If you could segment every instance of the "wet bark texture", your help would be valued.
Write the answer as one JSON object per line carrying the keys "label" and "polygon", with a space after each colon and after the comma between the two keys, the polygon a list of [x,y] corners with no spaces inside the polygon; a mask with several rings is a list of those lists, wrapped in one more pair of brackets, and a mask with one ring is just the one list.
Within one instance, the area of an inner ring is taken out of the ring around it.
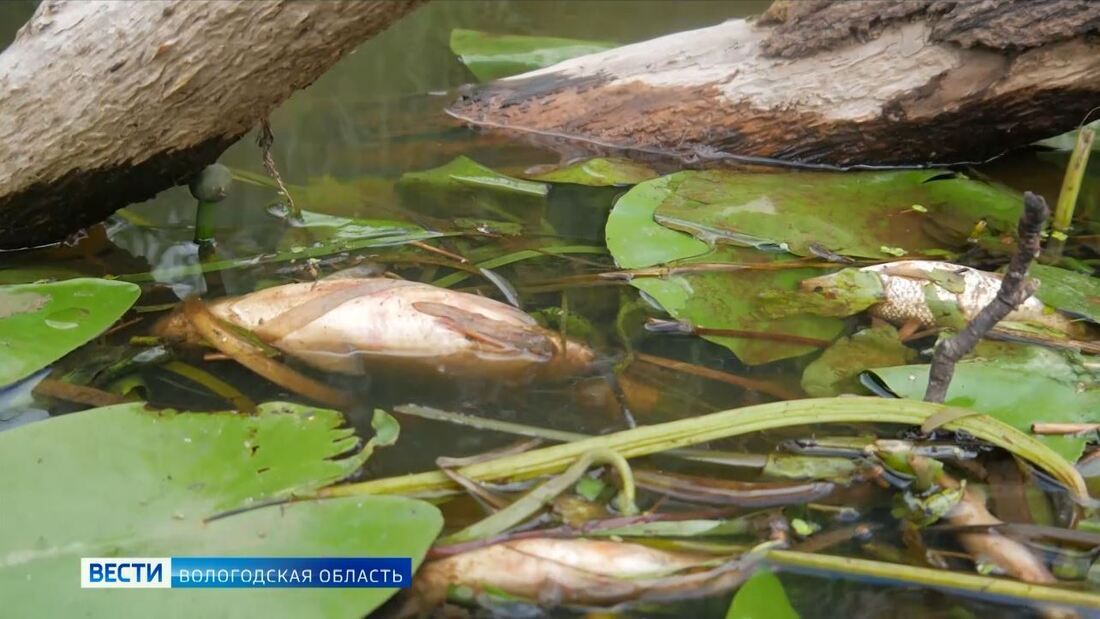
{"label": "wet bark texture", "polygon": [[308,86],[344,55],[415,7],[422,0],[295,2],[278,0],[129,2],[45,0],[0,59],[0,250],[50,243],[102,219],[119,208],[181,183],[218,156],[297,90]]}
{"label": "wet bark texture", "polygon": [[889,0],[876,1],[796,0],[779,2],[758,20],[732,20],[713,27],[679,33],[567,61],[552,67],[467,89],[449,112],[476,126],[522,134],[542,143],[638,156],[671,157],[689,165],[720,161],[778,160],[807,166],[918,165],[983,161],[1007,150],[1075,127],[1100,100],[1100,2],[1077,0]]}

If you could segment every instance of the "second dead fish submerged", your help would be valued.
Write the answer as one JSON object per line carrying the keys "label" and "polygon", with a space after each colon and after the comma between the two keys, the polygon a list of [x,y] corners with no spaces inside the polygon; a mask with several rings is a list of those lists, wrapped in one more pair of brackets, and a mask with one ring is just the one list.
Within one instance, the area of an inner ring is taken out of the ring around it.
{"label": "second dead fish submerged", "polygon": [[[247,330],[266,343],[318,369],[352,375],[379,369],[495,378],[558,377],[583,370],[593,359],[593,352],[585,346],[539,326],[531,316],[511,306],[486,298],[415,282],[382,278],[326,280],[277,286],[238,297],[221,299],[208,304],[209,311],[220,319]],[[184,315],[177,311],[158,322],[155,332],[167,340],[197,344],[202,342]]]}

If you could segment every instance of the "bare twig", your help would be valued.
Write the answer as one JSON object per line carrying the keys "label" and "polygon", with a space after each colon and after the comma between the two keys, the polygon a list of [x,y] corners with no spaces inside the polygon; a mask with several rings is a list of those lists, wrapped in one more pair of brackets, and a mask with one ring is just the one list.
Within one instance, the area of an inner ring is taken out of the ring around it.
{"label": "bare twig", "polygon": [[685,362],[643,353],[635,353],[634,358],[638,361],[720,382],[731,384],[750,390],[766,394],[784,400],[791,400],[798,399],[804,396],[777,384],[763,380],[744,377],[728,372],[709,368]]}
{"label": "bare twig", "polygon": [[260,123],[259,134],[257,138],[257,144],[261,150],[262,162],[264,168],[267,173],[277,184],[281,194],[285,197],[290,216],[300,219],[301,215],[284,183],[272,157],[271,148],[275,139],[270,126],[269,119],[265,118]]}
{"label": "bare twig", "polygon": [[953,375],[955,364],[975,347],[979,341],[1020,304],[1033,294],[1036,285],[1027,279],[1028,267],[1040,251],[1040,238],[1042,227],[1049,215],[1049,208],[1043,198],[1030,192],[1024,192],[1024,210],[1018,223],[1018,248],[1011,260],[995,299],[986,306],[955,336],[938,344],[935,350],[929,373],[929,380],[924,400],[936,403],[943,403]]}
{"label": "bare twig", "polygon": [[1094,423],[1033,423],[1031,429],[1032,433],[1037,435],[1066,436],[1083,436],[1091,433],[1100,430],[1100,424]]}

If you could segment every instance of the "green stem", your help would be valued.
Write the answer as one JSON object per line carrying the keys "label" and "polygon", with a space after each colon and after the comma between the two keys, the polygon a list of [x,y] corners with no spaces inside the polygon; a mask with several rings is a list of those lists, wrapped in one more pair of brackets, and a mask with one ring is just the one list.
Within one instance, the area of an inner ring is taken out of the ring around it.
{"label": "green stem", "polygon": [[[636,428],[611,434],[544,448],[463,467],[458,472],[473,480],[522,479],[555,473],[567,467],[584,454],[597,448],[608,448],[627,458],[643,456],[730,437],[789,426],[810,426],[827,423],[891,423],[919,426],[932,416],[944,410],[946,406],[919,401],[900,399],[890,400],[871,397],[839,397],[775,402],[724,411],[707,415]],[[991,417],[981,415],[956,419],[945,424],[946,429],[966,431],[1037,465],[1065,485],[1074,497],[1083,498],[1089,496],[1083,479],[1071,463],[1034,438]],[[331,487],[321,490],[323,496],[347,496],[369,494],[403,494],[451,488],[456,484],[442,472],[426,472]]]}
{"label": "green stem", "polygon": [[[591,435],[558,430],[446,411],[419,405],[402,405],[394,407],[394,412],[415,417],[477,429],[565,443],[589,439]],[[675,449],[664,453],[667,455],[676,456],[695,461],[730,466],[759,469],[764,469],[768,463],[768,456],[756,454],[716,450],[692,449]]]}
{"label": "green stem", "polygon": [[1082,182],[1087,166],[1095,134],[1090,128],[1084,127],[1079,130],[1074,149],[1069,160],[1052,220],[1051,240],[1047,248],[1047,256],[1056,259],[1060,257],[1071,226]]}
{"label": "green stem", "polygon": [[1089,592],[1022,582],[1003,578],[988,577],[954,571],[918,567],[863,559],[785,550],[769,550],[766,555],[766,561],[784,567],[843,574],[859,578],[884,579],[935,588],[968,592],[981,595],[1002,596],[1022,600],[1029,604],[1044,603],[1060,604],[1090,608],[1100,608],[1100,596]]}
{"label": "green stem", "polygon": [[215,228],[216,204],[211,202],[199,201],[196,210],[196,222],[194,239],[195,243],[202,244],[209,243],[214,240]]}

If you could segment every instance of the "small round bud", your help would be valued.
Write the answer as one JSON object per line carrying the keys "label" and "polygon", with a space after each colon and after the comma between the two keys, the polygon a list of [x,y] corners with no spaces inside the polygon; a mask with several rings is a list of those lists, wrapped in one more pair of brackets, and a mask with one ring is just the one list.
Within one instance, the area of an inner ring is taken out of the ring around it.
{"label": "small round bud", "polygon": [[232,174],[226,166],[217,163],[206,166],[199,174],[194,177],[189,185],[190,192],[199,202],[219,202],[227,196],[229,189],[232,184]]}

